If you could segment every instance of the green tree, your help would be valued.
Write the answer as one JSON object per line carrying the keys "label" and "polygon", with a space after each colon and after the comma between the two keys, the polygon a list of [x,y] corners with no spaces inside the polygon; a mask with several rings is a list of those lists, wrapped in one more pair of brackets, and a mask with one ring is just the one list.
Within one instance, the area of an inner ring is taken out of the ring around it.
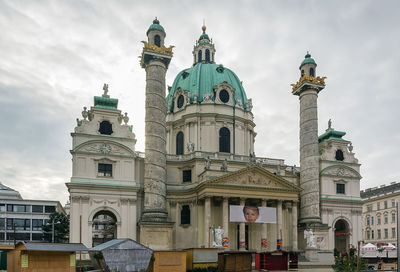
{"label": "green tree", "polygon": [[[350,272],[357,271],[357,253],[355,247],[351,248],[348,254],[346,253],[340,253],[336,251],[335,252],[335,264],[332,266],[335,272]],[[367,268],[366,262],[361,258],[360,257],[359,267],[359,271],[366,270]]]}
{"label": "green tree", "polygon": [[54,212],[49,216],[49,218],[48,223],[42,226],[42,230],[44,234],[44,240],[49,241],[47,242],[52,242],[53,228],[52,222],[53,223],[54,221],[54,242],[57,243],[68,243],[69,237],[69,217],[62,213]]}

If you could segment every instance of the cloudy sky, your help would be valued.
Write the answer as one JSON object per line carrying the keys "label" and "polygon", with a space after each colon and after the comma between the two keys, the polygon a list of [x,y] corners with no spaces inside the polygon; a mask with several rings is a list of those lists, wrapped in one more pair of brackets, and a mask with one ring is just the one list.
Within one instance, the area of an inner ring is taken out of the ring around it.
{"label": "cloudy sky", "polygon": [[177,72],[192,65],[192,51],[195,40],[199,38],[204,18],[208,33],[216,45],[216,61],[233,70],[243,82],[248,97],[253,99],[256,128],[256,155],[284,159],[286,163],[299,165],[298,137],[299,109],[298,98],[292,95],[290,85],[299,79],[298,67],[308,49],[318,64],[317,75],[327,76],[326,87],[319,95],[319,132],[323,134],[331,117],[334,129],[348,132],[344,138],[353,142],[354,151],[361,164],[362,189],[400,180],[400,153],[399,94],[400,36],[400,1],[254,1],[104,1],[32,1],[0,1],[0,151],[0,182],[21,192],[23,198],[38,199],[55,199],[65,203],[68,198],[66,184],[71,177],[71,136],[83,106],[93,106],[93,96],[101,94],[103,83],[108,83],[111,96],[119,99],[119,109],[128,113],[138,140],[136,149],[144,152],[144,112],[145,72],[140,67],[138,58],[142,49],[141,41],[146,39],[146,32],[156,15],[167,32],[166,45],[175,45],[174,56],[167,74],[167,84],[171,85]]}

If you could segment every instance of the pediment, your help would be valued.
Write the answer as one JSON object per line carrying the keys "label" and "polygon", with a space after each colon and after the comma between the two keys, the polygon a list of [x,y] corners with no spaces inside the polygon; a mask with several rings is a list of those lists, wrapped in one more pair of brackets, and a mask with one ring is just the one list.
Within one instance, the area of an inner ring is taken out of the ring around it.
{"label": "pediment", "polygon": [[104,154],[111,155],[117,155],[130,156],[134,155],[134,152],[127,147],[122,145],[121,144],[108,141],[91,141],[82,144],[76,147],[74,151],[75,152],[96,153],[106,155]]}
{"label": "pediment", "polygon": [[320,174],[323,175],[329,176],[333,176],[347,178],[356,178],[361,179],[361,175],[355,170],[352,168],[345,165],[331,165],[333,166],[329,166],[321,170]]}
{"label": "pediment", "polygon": [[300,191],[301,188],[279,176],[276,175],[262,168],[257,166],[246,168],[205,182],[205,184],[214,185],[234,186],[232,187],[241,186],[256,187],[261,189],[272,190],[281,190]]}

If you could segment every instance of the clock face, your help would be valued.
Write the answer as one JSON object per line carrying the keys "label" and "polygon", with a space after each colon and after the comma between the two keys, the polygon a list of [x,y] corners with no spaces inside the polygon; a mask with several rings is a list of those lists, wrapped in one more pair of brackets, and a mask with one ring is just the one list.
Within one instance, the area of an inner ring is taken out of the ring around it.
{"label": "clock face", "polygon": [[101,153],[105,154],[109,154],[111,151],[111,146],[108,144],[102,144],[99,149]]}

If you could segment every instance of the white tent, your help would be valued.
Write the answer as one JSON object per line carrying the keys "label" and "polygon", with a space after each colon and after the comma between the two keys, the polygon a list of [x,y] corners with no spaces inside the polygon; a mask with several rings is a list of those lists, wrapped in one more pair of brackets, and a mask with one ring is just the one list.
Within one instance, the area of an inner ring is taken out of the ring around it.
{"label": "white tent", "polygon": [[369,243],[367,244],[362,247],[361,248],[362,251],[372,251],[377,250],[377,246],[376,246],[371,243]]}
{"label": "white tent", "polygon": [[386,250],[392,250],[396,249],[396,246],[392,245],[394,244],[388,243],[389,244],[382,247]]}

